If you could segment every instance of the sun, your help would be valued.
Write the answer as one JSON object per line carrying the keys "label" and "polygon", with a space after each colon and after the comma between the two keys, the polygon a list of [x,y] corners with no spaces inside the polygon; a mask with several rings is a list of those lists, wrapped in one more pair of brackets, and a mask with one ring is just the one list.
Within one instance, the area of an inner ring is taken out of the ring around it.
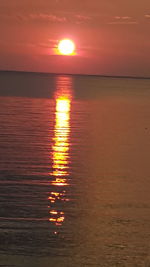
{"label": "sun", "polygon": [[60,41],[58,45],[58,50],[61,55],[74,55],[75,51],[75,45],[73,41],[69,39],[64,39]]}

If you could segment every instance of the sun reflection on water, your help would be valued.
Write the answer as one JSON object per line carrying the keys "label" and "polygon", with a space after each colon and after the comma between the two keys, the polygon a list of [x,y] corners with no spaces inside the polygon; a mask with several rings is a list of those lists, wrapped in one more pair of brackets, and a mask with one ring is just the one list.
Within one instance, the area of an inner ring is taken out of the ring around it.
{"label": "sun reflection on water", "polygon": [[[56,100],[55,109],[55,120],[54,133],[52,151],[52,171],[50,174],[52,177],[51,184],[54,190],[50,194],[48,198],[51,204],[50,207],[50,216],[49,221],[53,223],[57,226],[61,226],[65,219],[65,214],[64,210],[61,210],[62,204],[63,203],[70,200],[67,197],[67,187],[69,184],[69,174],[70,176],[69,169],[70,157],[69,153],[70,145],[70,113],[71,109],[72,89],[72,81],[70,77],[65,76],[63,77],[57,77],[57,90],[55,96],[55,102]],[[56,209],[56,205],[60,205],[58,209]]]}

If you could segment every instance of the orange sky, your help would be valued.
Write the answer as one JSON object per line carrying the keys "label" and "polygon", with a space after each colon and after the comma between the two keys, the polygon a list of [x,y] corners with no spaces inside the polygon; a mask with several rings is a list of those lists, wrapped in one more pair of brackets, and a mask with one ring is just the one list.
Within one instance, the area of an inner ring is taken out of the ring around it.
{"label": "orange sky", "polygon": [[[35,71],[48,72],[57,72],[93,74],[120,75],[150,76],[150,0],[107,0],[103,1],[97,0],[52,0],[0,0],[0,69]],[[74,40],[77,46],[77,56],[69,57],[54,55],[53,48],[57,46],[58,40],[68,37]]]}

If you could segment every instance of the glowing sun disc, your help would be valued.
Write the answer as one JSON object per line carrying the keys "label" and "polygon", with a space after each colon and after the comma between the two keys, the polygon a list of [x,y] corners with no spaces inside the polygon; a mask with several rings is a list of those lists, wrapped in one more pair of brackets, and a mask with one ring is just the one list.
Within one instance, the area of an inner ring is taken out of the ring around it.
{"label": "glowing sun disc", "polygon": [[73,55],[75,51],[75,46],[74,42],[68,39],[63,39],[65,40],[61,40],[58,45],[58,49],[60,54],[65,55]]}

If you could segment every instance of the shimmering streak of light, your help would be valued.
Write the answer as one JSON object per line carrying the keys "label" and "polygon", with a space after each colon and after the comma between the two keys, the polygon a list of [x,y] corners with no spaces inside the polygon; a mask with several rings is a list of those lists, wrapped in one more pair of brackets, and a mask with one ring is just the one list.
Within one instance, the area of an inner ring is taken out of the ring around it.
{"label": "shimmering streak of light", "polygon": [[64,190],[61,194],[61,192],[51,192],[50,197],[49,195],[48,200],[52,203],[56,202],[57,200],[60,201],[60,200],[63,201],[68,201],[70,200],[66,198],[66,193]]}
{"label": "shimmering streak of light", "polygon": [[50,211],[51,216],[54,216],[50,218],[49,217],[49,221],[55,223],[57,225],[62,225],[62,224],[64,221],[65,220],[64,213],[63,211],[59,211],[54,210]]}
{"label": "shimmering streak of light", "polygon": [[64,187],[68,186],[69,167],[70,161],[69,151],[70,147],[70,114],[72,94],[70,78],[63,77],[62,79],[58,79],[58,89],[55,96],[56,102],[55,122],[54,131],[52,151],[51,157],[52,159],[52,172],[49,174],[53,177],[50,182],[53,187],[54,185],[55,190],[61,192],[54,192],[56,191],[51,192],[48,198],[51,204],[50,205],[51,210],[50,211],[50,216],[49,221],[53,223],[57,226],[62,225],[65,219],[65,213],[56,209],[57,204],[61,207],[61,202],[69,201],[69,198],[66,197],[66,192]]}
{"label": "shimmering streak of light", "polygon": [[59,186],[67,186],[68,184],[66,179],[62,179],[56,178],[55,180],[51,182],[52,185]]}
{"label": "shimmering streak of light", "polygon": [[50,183],[53,185],[61,186],[65,185],[64,186],[68,184],[66,179],[57,178],[66,176],[66,177],[70,174],[68,173],[69,153],[69,144],[70,124],[70,110],[71,100],[67,97],[58,96],[56,99],[56,109],[55,120],[54,139],[53,137],[54,144],[52,147],[52,157],[53,161],[52,166],[53,170],[50,174],[55,177],[58,177]]}

